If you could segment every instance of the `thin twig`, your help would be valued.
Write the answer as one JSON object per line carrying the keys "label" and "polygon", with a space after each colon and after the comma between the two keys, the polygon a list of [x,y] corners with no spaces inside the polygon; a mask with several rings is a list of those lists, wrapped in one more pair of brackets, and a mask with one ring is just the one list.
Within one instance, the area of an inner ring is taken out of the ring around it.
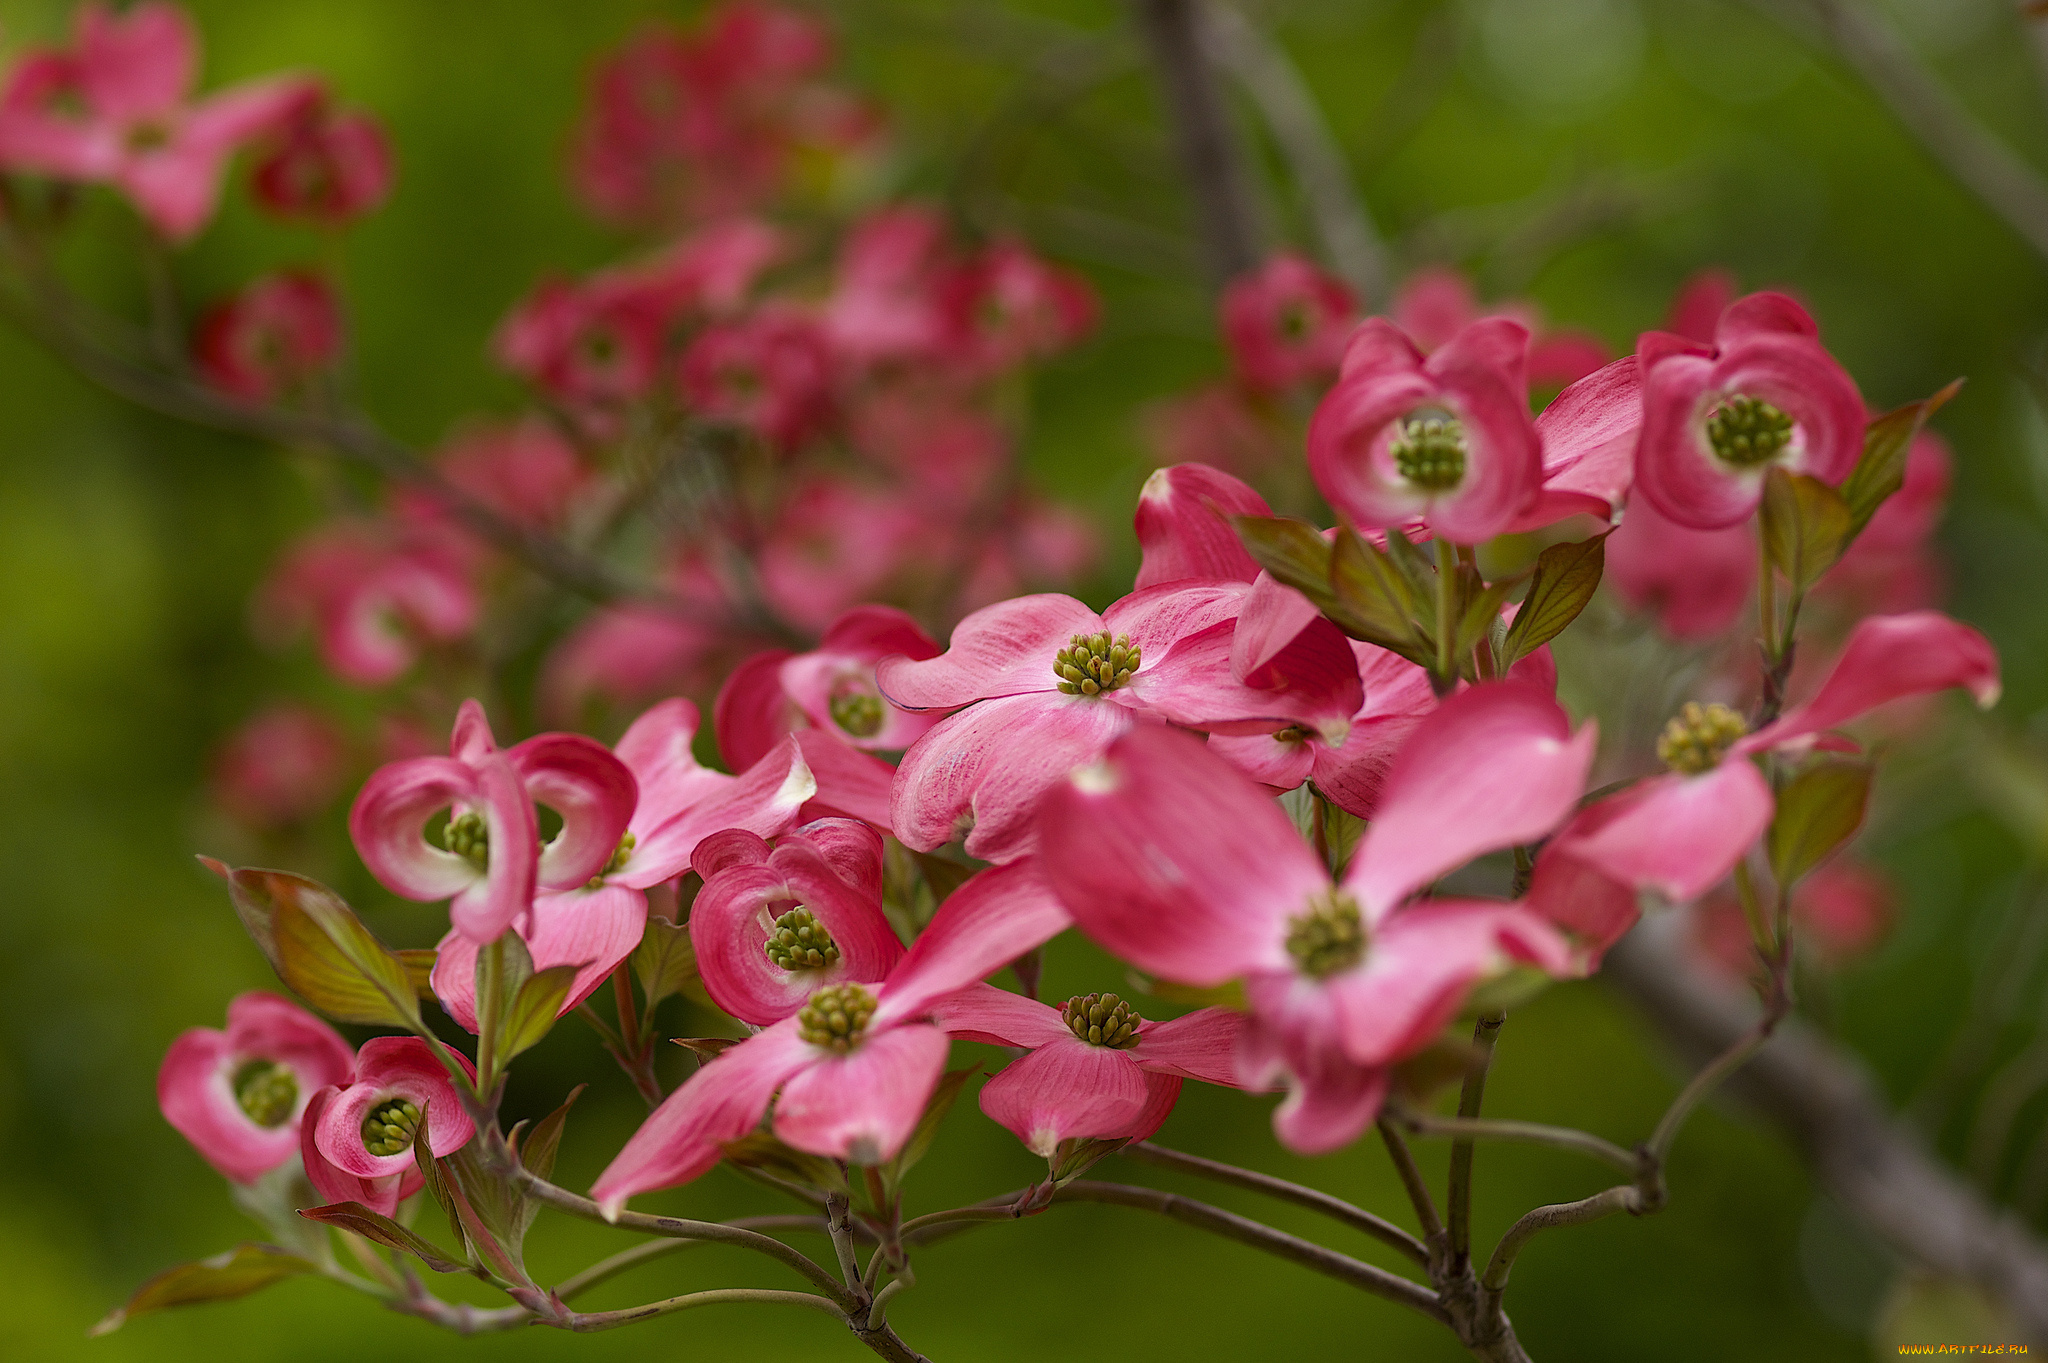
{"label": "thin twig", "polygon": [[1472,1140],[1487,1140],[1544,1145],[1588,1155],[1603,1160],[1628,1173],[1634,1173],[1641,1162],[1634,1153],[1593,1134],[1576,1129],[1512,1120],[1448,1118],[1398,1107],[1389,1110],[1389,1118],[1414,1134]]}
{"label": "thin twig", "polygon": [[1426,1243],[1435,1243],[1444,1237],[1444,1227],[1427,1185],[1415,1163],[1405,1141],[1396,1129],[1383,1117],[1378,1123],[1378,1128],[1391,1160],[1418,1217]]}
{"label": "thin twig", "polygon": [[1621,1210],[1640,1211],[1639,1190],[1633,1185],[1618,1185],[1581,1201],[1537,1207],[1516,1221],[1502,1237],[1490,1259],[1481,1282],[1488,1293],[1497,1298],[1505,1288],[1516,1256],[1533,1236],[1546,1229],[1587,1223]]}
{"label": "thin twig", "polygon": [[[658,1239],[636,1245],[598,1262],[565,1280],[554,1289],[557,1296],[569,1300],[635,1267],[710,1242],[684,1239]],[[827,1227],[821,1218],[791,1214],[759,1216],[732,1220],[723,1224],[754,1231],[789,1230],[826,1233]]]}
{"label": "thin twig", "polygon": [[561,1327],[577,1333],[597,1332],[703,1306],[731,1303],[794,1305],[821,1311],[842,1322],[846,1317],[837,1303],[824,1297],[809,1293],[764,1289],[736,1288],[700,1291],[640,1306],[596,1313],[570,1313]]}
{"label": "thin twig", "polygon": [[[1457,1272],[1468,1262],[1470,1241],[1470,1200],[1474,1146],[1470,1138],[1456,1139],[1452,1147],[1447,1206],[1451,1268]],[[1504,1015],[1494,1014],[1479,1018],[1475,1026],[1474,1045],[1478,1052],[1477,1062],[1467,1073],[1461,1089],[1458,1117],[1468,1119],[1477,1117],[1481,1109],[1486,1079],[1498,1033],[1504,1022]]]}
{"label": "thin twig", "polygon": [[1428,1247],[1405,1230],[1357,1206],[1323,1192],[1257,1172],[1187,1154],[1142,1141],[1124,1147],[1121,1154],[1153,1164],[1270,1196],[1320,1213],[1390,1245],[1420,1265],[1428,1265]]}

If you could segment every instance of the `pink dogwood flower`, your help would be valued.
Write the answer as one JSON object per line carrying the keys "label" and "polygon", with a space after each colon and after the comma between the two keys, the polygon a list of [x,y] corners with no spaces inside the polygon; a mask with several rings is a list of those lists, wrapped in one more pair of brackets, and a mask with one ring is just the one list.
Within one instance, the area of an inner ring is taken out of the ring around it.
{"label": "pink dogwood flower", "polygon": [[211,785],[215,800],[233,817],[250,828],[269,829],[290,825],[324,810],[342,788],[350,758],[348,736],[331,716],[303,704],[284,702],[268,707],[247,719],[221,744],[212,762]]}
{"label": "pink dogwood flower", "polygon": [[[322,1089],[307,1107],[302,1140],[307,1175],[318,1193],[331,1201],[356,1201],[385,1215],[395,1215],[398,1203],[424,1186],[413,1148],[423,1116],[428,1128],[428,1149],[439,1159],[454,1154],[470,1141],[475,1129],[447,1073],[424,1041],[416,1037],[378,1037],[366,1042],[356,1056],[353,1079],[334,1088]],[[467,1059],[450,1050],[471,1078],[475,1074]]]}
{"label": "pink dogwood flower", "polygon": [[339,108],[323,99],[306,104],[284,123],[278,136],[253,169],[251,183],[256,202],[275,215],[335,228],[376,210],[390,194],[394,173],[390,146],[380,123],[367,113]]}
{"label": "pink dogwood flower", "polygon": [[1412,273],[1396,293],[1389,315],[1426,353],[1444,345],[1462,329],[1485,317],[1500,317],[1520,323],[1532,334],[1527,370],[1532,387],[1539,389],[1562,388],[1581,380],[1609,362],[1610,351],[1598,338],[1582,331],[1546,329],[1535,304],[1518,300],[1482,307],[1469,277],[1450,267],[1429,267]]}
{"label": "pink dogwood flower", "polygon": [[876,679],[877,663],[895,655],[921,661],[938,655],[941,649],[909,615],[891,606],[865,605],[849,609],[832,622],[815,650],[799,654],[778,649],[756,654],[735,668],[718,694],[713,715],[721,754],[736,767],[753,763],[785,734],[809,727],[864,752],[885,752],[905,750],[939,721],[939,715],[913,713],[893,707],[883,696]]}
{"label": "pink dogwood flower", "polygon": [[1133,588],[1139,590],[1172,582],[1192,579],[1254,581],[1262,571],[1244,547],[1231,518],[1239,515],[1271,516],[1273,511],[1261,495],[1233,475],[1199,463],[1182,463],[1155,471],[1143,484],[1133,520],[1142,558]]}
{"label": "pink dogwood flower", "polygon": [[883,844],[879,833],[853,819],[831,818],[810,823],[778,838],[774,849],[745,829],[722,832],[700,843],[693,865],[705,881],[689,913],[689,931],[707,993],[729,1014],[753,1026],[767,1027],[799,1012],[818,990],[843,984],[869,984],[885,979],[904,951],[881,907]]}
{"label": "pink dogwood flower", "polygon": [[[693,702],[678,697],[653,706],[629,727],[612,754],[630,781],[629,810],[606,856],[579,882],[556,876],[533,901],[531,912],[513,922],[537,970],[568,964],[580,967],[559,1010],[564,1013],[588,997],[639,946],[647,922],[646,890],[683,874],[704,838],[722,830],[740,830],[755,836],[773,836],[791,824],[815,789],[815,781],[794,742],[784,739],[736,777],[699,766],[691,749],[700,716]],[[475,967],[480,942],[456,925],[439,945],[431,984],[445,1009],[466,1028],[476,1026]],[[538,787],[535,797],[554,805]]]}
{"label": "pink dogwood flower", "polygon": [[936,354],[944,343],[948,324],[940,296],[946,261],[945,224],[936,212],[920,206],[898,205],[873,213],[851,228],[841,247],[833,293],[824,306],[824,324],[837,349],[856,365],[874,365]]}
{"label": "pink dogwood flower", "polygon": [[208,310],[196,327],[193,344],[194,359],[201,377],[211,386],[247,403],[267,403],[299,391],[312,379],[332,366],[341,349],[342,325],[339,301],[325,278],[307,271],[288,271],[258,279]]}
{"label": "pink dogwood flower", "polygon": [[998,241],[952,270],[941,286],[938,298],[950,349],[970,367],[983,373],[998,374],[1025,362],[1053,355],[1075,344],[1093,328],[1099,308],[1092,288],[1082,276],[1041,259],[1028,247],[1015,241]]}
{"label": "pink dogwood flower", "polygon": [[292,546],[257,595],[255,607],[260,633],[281,637],[310,626],[324,664],[343,680],[359,686],[378,686],[397,679],[416,661],[421,643],[447,643],[470,633],[482,607],[467,571],[467,555],[445,534],[369,521],[342,521],[323,527]]}
{"label": "pink dogwood flower", "polygon": [[1528,331],[1518,323],[1498,318],[1476,321],[1425,358],[1413,342],[1390,323],[1374,317],[1360,326],[1347,347],[1338,384],[1319,403],[1308,431],[1309,469],[1319,489],[1342,516],[1362,527],[1397,526],[1420,520],[1435,534],[1461,544],[1477,544],[1507,530],[1538,496],[1542,473],[1540,442],[1528,410],[1526,367]]}
{"label": "pink dogwood flower", "polygon": [[[1675,903],[1692,901],[1728,875],[1769,826],[1776,807],[1770,786],[1750,758],[1772,751],[1798,751],[1811,746],[1819,736],[1892,701],[1961,686],[1983,707],[1994,703],[2000,689],[1995,650],[1979,632],[1934,611],[1866,618],[1855,627],[1832,671],[1810,700],[1754,732],[1728,707],[1690,705],[1664,730],[1658,752],[1671,770],[1588,807],[1545,849],[1536,869],[1542,882],[1545,858],[1594,870],[1625,887],[1653,889]],[[1581,872],[1557,868],[1559,884],[1576,883]],[[1531,898],[1540,906],[1556,901],[1538,885]]]}
{"label": "pink dogwood flower", "polygon": [[1621,523],[1605,543],[1605,582],[1631,610],[1653,613],[1664,635],[1687,642],[1714,638],[1726,632],[1741,617],[1754,591],[1759,557],[1754,529],[1745,522],[1710,530],[1695,529],[1667,519],[1648,497],[1639,496],[1631,502]]}
{"label": "pink dogwood flower", "polygon": [[316,82],[284,76],[241,84],[197,102],[190,99],[199,64],[199,38],[183,9],[151,0],[118,15],[99,3],[85,3],[75,14],[73,50],[32,52],[14,66],[0,95],[0,167],[68,180],[114,184],[163,237],[180,243],[197,233],[213,215],[227,161],[239,146],[281,124],[321,95]]}
{"label": "pink dogwood flower", "polygon": [[876,673],[883,696],[904,709],[953,711],[907,750],[898,772],[890,815],[895,835],[915,850],[930,851],[965,830],[968,854],[1001,863],[1027,854],[1032,844],[1031,817],[1040,796],[1072,767],[1092,760],[1141,716],[1202,728],[1251,733],[1348,716],[1358,706],[1357,673],[1340,637],[1311,639],[1312,655],[1293,683],[1261,688],[1233,675],[1232,646],[1240,611],[1252,590],[1239,582],[1177,582],[1132,593],[1098,615],[1078,600],[1053,593],[1023,597],[978,610],[956,626],[948,652],[929,660],[884,659]]}
{"label": "pink dogwood flower", "polygon": [[1358,300],[1348,285],[1298,254],[1284,252],[1273,256],[1257,269],[1231,281],[1220,302],[1220,327],[1238,382],[1253,393],[1270,394],[1328,382],[1337,372],[1347,341],[1358,321]]}
{"label": "pink dogwood flower", "polygon": [[1046,796],[1037,822],[1043,871],[1084,932],[1141,970],[1201,988],[1243,980],[1251,1020],[1238,1054],[1237,1077],[1253,1088],[1284,1078],[1290,1094],[1274,1116],[1277,1133],[1293,1149],[1320,1152],[1350,1142],[1374,1118],[1386,1091],[1385,1067],[1424,1046],[1451,1020],[1474,984],[1516,959],[1558,969],[1568,963],[1564,942],[1547,923],[1521,905],[1478,900],[1418,898],[1432,881],[1483,853],[1540,839],[1568,816],[1583,787],[1597,737],[1590,723],[1574,735],[1563,711],[1540,688],[1513,681],[1485,684],[1449,698],[1419,726],[1394,761],[1372,821],[1341,883],[1332,878],[1267,793],[1191,737],[1162,728],[1137,728],[1112,744],[1102,761],[1079,769]]}
{"label": "pink dogwood flower", "polygon": [[[454,931],[476,943],[490,943],[529,911],[536,890],[561,890],[584,883],[610,864],[639,799],[634,772],[596,741],[577,734],[543,733],[501,752],[480,703],[469,699],[461,706],[450,737],[449,756],[413,758],[387,764],[369,777],[350,811],[350,833],[364,864],[388,890],[419,901],[449,900]],[[562,817],[562,830],[547,844],[540,843],[534,803],[545,803]],[[442,847],[426,841],[427,821],[442,809],[450,812]]]}
{"label": "pink dogwood flower", "polygon": [[1071,920],[1028,862],[983,871],[950,895],[909,952],[877,984],[845,983],[821,988],[796,1012],[710,1060],[656,1109],[601,1175],[590,1192],[608,1214],[615,1214],[631,1195],[691,1181],[720,1161],[721,1146],[755,1129],[774,1100],[773,1130],[780,1139],[799,1150],[864,1164],[883,1163],[903,1148],[939,1080],[949,1048],[946,1031],[928,1019],[945,997],[967,987],[1063,930]]}
{"label": "pink dogwood flower", "polygon": [[158,1074],[157,1097],[163,1115],[222,1176],[247,1184],[289,1160],[299,1147],[299,1125],[313,1094],[327,1086],[348,1083],[356,1060],[347,1043],[327,1024],[279,996],[249,991],[230,1001],[225,1031],[195,1027],[181,1034],[171,1045]]}
{"label": "pink dogwood flower", "polygon": [[681,358],[678,382],[683,397],[701,414],[749,429],[783,452],[794,450],[823,426],[830,413],[834,375],[830,350],[818,324],[808,313],[791,306],[768,306],[744,318],[706,328],[690,344]]}
{"label": "pink dogwood flower", "polygon": [[[452,486],[510,520],[536,528],[555,528],[565,522],[593,478],[575,447],[549,423],[531,416],[510,422],[467,425],[446,442],[435,457],[436,467]],[[400,513],[443,522],[450,518],[434,493],[410,491],[399,504]]]}
{"label": "pink dogwood flower", "polygon": [[1631,356],[1602,367],[1564,388],[1535,419],[1534,427],[1542,445],[1540,490],[1508,528],[1516,533],[1543,528],[1574,515],[1587,515],[1610,521],[1626,502],[1634,477],[1635,452],[1641,424],[1641,388],[1636,358]]}
{"label": "pink dogwood flower", "polygon": [[1031,1053],[1009,1064],[983,1087],[979,1102],[985,1114],[1012,1132],[1031,1152],[1052,1160],[1063,1141],[1083,1139],[1145,1140],[1159,1128],[1177,1101],[1184,1079],[1239,1088],[1234,1059],[1245,1025],[1244,1015],[1209,1007],[1169,1021],[1146,1020],[1115,994],[1076,995],[1058,1008],[984,984],[944,999],[935,1012],[939,1022],[954,1038],[1028,1048]]}
{"label": "pink dogwood flower", "polygon": [[1723,312],[1710,345],[1663,333],[1646,333],[1638,343],[1643,403],[1635,476],[1638,488],[1672,521],[1697,529],[1714,529],[1743,521],[1758,507],[1767,470],[1776,465],[1838,485],[1854,467],[1861,453],[1866,413],[1854,382],[1819,341],[1817,324],[1798,303],[1779,293],[1756,293],[1736,301]]}

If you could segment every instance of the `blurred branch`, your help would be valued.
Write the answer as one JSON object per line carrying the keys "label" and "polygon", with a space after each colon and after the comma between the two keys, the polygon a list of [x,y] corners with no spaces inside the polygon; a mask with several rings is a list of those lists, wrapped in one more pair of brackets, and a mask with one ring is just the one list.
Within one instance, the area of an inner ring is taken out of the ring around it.
{"label": "blurred branch", "polygon": [[[1730,1090],[1789,1136],[1807,1161],[1818,1184],[1875,1235],[1912,1264],[1932,1274],[1971,1282],[2000,1303],[2035,1344],[2048,1344],[2048,1249],[2012,1214],[1999,1210],[1925,1149],[1911,1130],[1896,1118],[1859,1060],[1792,1018],[1729,1084]],[[1754,1026],[1757,1011],[1748,1001],[1703,976],[1689,963],[1675,936],[1675,917],[1640,927],[1607,955],[1603,974],[1652,1020],[1681,1055],[1693,1063],[1726,1049]]]}
{"label": "blurred branch", "polygon": [[1138,22],[1152,52],[1187,179],[1194,195],[1213,279],[1218,286],[1255,266],[1262,252],[1256,206],[1250,190],[1245,159],[1212,67],[1214,45],[1202,0],[1134,0]]}
{"label": "blurred branch", "polygon": [[1810,44],[1828,50],[1858,74],[1899,122],[1952,177],[1974,194],[2048,263],[2048,181],[1973,114],[1927,66],[1874,6],[1833,0],[1749,0],[1750,5],[1794,31]]}
{"label": "blurred branch", "polygon": [[1525,286],[1551,257],[1584,237],[1609,228],[1629,225],[1683,208],[1697,196],[1696,181],[1677,175],[1622,177],[1588,173],[1519,200],[1444,211],[1415,226],[1408,238],[1409,255],[1415,259],[1457,260],[1480,256],[1490,257],[1489,281],[1501,292],[1513,292]]}
{"label": "blurred branch", "polygon": [[1216,59],[1235,76],[1262,115],[1274,139],[1287,158],[1329,262],[1367,299],[1384,298],[1390,282],[1385,248],[1357,192],[1349,164],[1298,69],[1281,46],[1229,3],[1212,3],[1206,8]]}

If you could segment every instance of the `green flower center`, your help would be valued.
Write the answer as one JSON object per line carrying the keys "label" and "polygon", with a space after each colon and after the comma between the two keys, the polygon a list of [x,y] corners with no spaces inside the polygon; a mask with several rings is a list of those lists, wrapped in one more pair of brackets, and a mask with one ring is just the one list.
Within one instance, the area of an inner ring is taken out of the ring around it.
{"label": "green flower center", "polygon": [[466,859],[480,870],[487,870],[489,861],[489,833],[484,817],[478,812],[467,812],[450,821],[443,835],[445,849]]}
{"label": "green flower center", "polygon": [[886,707],[880,696],[870,690],[849,688],[831,696],[828,708],[830,717],[835,725],[854,737],[869,739],[881,730],[887,715]]}
{"label": "green flower center", "polygon": [[1790,416],[1770,403],[1737,394],[1723,399],[1708,419],[1706,427],[1708,441],[1716,456],[1725,463],[1744,469],[1757,467],[1777,457],[1790,442],[1794,422]]}
{"label": "green flower center", "polygon": [[1127,634],[1118,634],[1114,639],[1105,631],[1089,635],[1071,635],[1070,645],[1056,652],[1053,667],[1059,691],[1066,694],[1096,695],[1126,686],[1141,664],[1141,650],[1132,645]]}
{"label": "green flower center", "polygon": [[1461,421],[1442,412],[1409,417],[1399,423],[1389,449],[1397,470],[1403,479],[1413,486],[1430,491],[1442,491],[1456,487],[1464,476],[1467,458],[1466,439]]}
{"label": "green flower center", "polygon": [[273,1060],[258,1058],[243,1062],[233,1073],[231,1084],[237,1104],[251,1121],[264,1128],[275,1128],[289,1120],[297,1106],[298,1086],[295,1071]]}
{"label": "green flower center", "polygon": [[1657,756],[1672,770],[1685,774],[1698,774],[1715,768],[1730,746],[1750,732],[1747,723],[1732,709],[1719,703],[1703,704],[1688,701],[1663,729],[1657,742]]}
{"label": "green flower center", "polygon": [[799,906],[777,917],[765,944],[766,955],[778,966],[787,971],[825,968],[840,961],[840,952],[828,932],[807,909]]}
{"label": "green flower center", "polygon": [[863,1039],[866,1028],[877,1007],[877,1000],[867,990],[856,984],[843,984],[818,989],[798,1015],[798,1034],[805,1042],[843,1055],[855,1049]]}
{"label": "green flower center", "polygon": [[412,1147],[422,1117],[416,1105],[407,1099],[395,1097],[384,1101],[373,1108],[362,1124],[361,1133],[365,1148],[373,1156],[384,1157],[399,1154]]}
{"label": "green flower center", "polygon": [[617,847],[606,865],[586,883],[586,888],[594,890],[601,887],[606,876],[623,870],[630,860],[637,843],[636,835],[629,832],[623,834]]}
{"label": "green flower center", "polygon": [[1310,898],[1303,913],[1289,919],[1286,947],[1302,973],[1320,980],[1356,965],[1365,952],[1367,936],[1357,902],[1348,894],[1334,887],[1317,892]]}
{"label": "green flower center", "polygon": [[1092,1045],[1122,1050],[1135,1046],[1139,1040],[1137,1029],[1144,1019],[1114,993],[1092,993],[1071,998],[1062,1007],[1063,1020],[1076,1037]]}

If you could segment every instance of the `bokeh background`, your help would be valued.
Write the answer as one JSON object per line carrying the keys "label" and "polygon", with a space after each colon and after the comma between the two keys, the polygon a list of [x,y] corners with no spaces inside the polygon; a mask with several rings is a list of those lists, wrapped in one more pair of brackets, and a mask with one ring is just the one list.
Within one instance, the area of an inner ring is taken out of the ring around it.
{"label": "bokeh background", "polygon": [[[2048,438],[2026,375],[2048,335],[2044,262],[1924,155],[1857,80],[1745,5],[1713,0],[1301,0],[1259,8],[1304,71],[1403,267],[1444,260],[1626,350],[1692,270],[1711,263],[1803,295],[1873,403],[1889,407],[1966,374],[1970,384],[1938,420],[1959,458],[1945,531],[1955,613],[1990,632],[2006,660],[2001,708],[1886,784],[1866,846],[1906,889],[1898,931],[1822,996],[1820,1014],[1959,1160],[1981,1095],[2039,1028],[2038,886],[2029,869],[2048,807],[2031,753],[2048,688]],[[207,754],[232,724],[269,696],[326,687],[306,654],[258,652],[246,631],[248,594],[282,543],[319,515],[302,468],[274,451],[160,422],[99,395],[14,332],[0,330],[0,1291],[0,1354],[33,1360],[352,1359],[445,1350],[465,1358],[696,1356],[769,1360],[865,1356],[837,1327],[804,1313],[722,1307],[574,1342],[541,1332],[456,1341],[315,1282],[288,1283],[242,1303],[157,1316],[90,1343],[84,1331],[147,1274],[252,1236],[213,1174],[157,1116],[152,1075],[179,1029],[216,1024],[230,994],[274,982],[193,854],[231,840],[202,793]],[[1114,550],[1097,604],[1136,560],[1127,515],[1148,463],[1136,410],[1221,368],[1207,281],[1146,66],[1114,2],[831,4],[855,80],[888,102],[901,126],[903,180],[986,228],[1015,227],[1094,278],[1106,303],[1102,330],[1042,378],[1027,467],[1040,486],[1098,512]],[[485,358],[489,329],[542,270],[599,265],[620,247],[575,210],[562,183],[563,146],[589,62],[648,17],[687,18],[693,6],[606,0],[197,0],[211,82],[311,66],[388,123],[400,158],[399,194],[345,246],[365,402],[402,437],[428,444],[465,412],[515,409],[517,391]],[[1509,1306],[1538,1359],[1867,1359],[1895,1266],[1810,1185],[1781,1140],[1727,1112],[1708,1111],[1678,1147],[1668,1212],[1550,1235],[1522,1258]],[[891,1318],[936,1360],[1455,1359],[1462,1351],[1429,1323],[1224,1242],[1129,1211],[1081,1206],[968,1235],[929,1252]],[[1646,1028],[1596,982],[1557,988],[1509,1022],[1488,1096],[1491,1112],[1579,1124],[1626,1142],[1649,1129],[1675,1081]],[[1861,0],[1876,5],[1974,111],[2025,155],[2048,165],[2048,84],[2008,0]],[[1376,1144],[1309,1163],[1276,1147],[1263,1101],[1192,1091],[1161,1140],[1311,1181],[1388,1213],[1400,1198]],[[562,1181],[585,1183],[638,1119],[638,1101],[586,1032],[568,1024],[522,1065],[511,1105],[540,1111],[582,1076],[598,1079],[570,1126]],[[966,1103],[912,1186],[924,1211],[1030,1182],[1034,1161]],[[1478,1162],[1481,1241],[1527,1206],[1591,1193],[1601,1172],[1549,1152],[1487,1148]],[[320,247],[235,205],[179,268],[198,297]],[[382,900],[346,851],[338,822],[310,836],[297,865],[340,884],[399,945],[431,942],[432,914]],[[734,1283],[781,1285],[762,1262],[702,1249],[607,1287],[602,1306]],[[536,1267],[565,1273],[620,1242],[601,1227],[544,1221]],[[662,1202],[709,1218],[758,1209],[765,1195],[722,1171]],[[0,29],[9,45],[61,35],[65,5],[3,0]],[[1049,967],[1053,994],[1111,984],[1101,959],[1063,942]],[[110,300],[136,289],[113,244],[73,263]],[[1266,202],[1271,239],[1309,245],[1290,193],[1275,187]],[[2024,1082],[2017,1082],[2022,1154],[2041,1115]]]}

